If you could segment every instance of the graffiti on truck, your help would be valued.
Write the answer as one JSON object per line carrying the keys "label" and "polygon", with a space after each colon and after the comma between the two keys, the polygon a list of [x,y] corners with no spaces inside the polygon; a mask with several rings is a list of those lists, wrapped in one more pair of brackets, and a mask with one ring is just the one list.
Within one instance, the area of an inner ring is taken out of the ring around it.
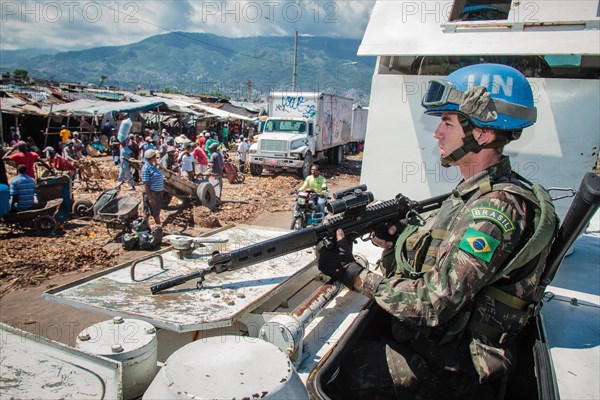
{"label": "graffiti on truck", "polygon": [[299,114],[305,118],[313,118],[316,113],[316,105],[314,101],[304,98],[304,96],[281,96],[281,100],[280,104],[277,104],[276,107],[277,111]]}

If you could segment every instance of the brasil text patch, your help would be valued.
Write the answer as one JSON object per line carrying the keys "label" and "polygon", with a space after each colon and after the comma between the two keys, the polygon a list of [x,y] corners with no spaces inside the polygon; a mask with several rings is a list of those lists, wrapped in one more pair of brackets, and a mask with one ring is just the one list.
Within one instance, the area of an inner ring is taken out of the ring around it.
{"label": "brasil text patch", "polygon": [[508,232],[514,230],[514,224],[510,218],[504,213],[497,209],[490,207],[475,207],[470,210],[471,215],[474,220],[482,219],[491,221],[499,225],[503,232]]}
{"label": "brasil text patch", "polygon": [[489,262],[500,243],[498,240],[477,230],[472,228],[468,228],[460,242],[458,247],[462,250],[474,256],[487,262]]}

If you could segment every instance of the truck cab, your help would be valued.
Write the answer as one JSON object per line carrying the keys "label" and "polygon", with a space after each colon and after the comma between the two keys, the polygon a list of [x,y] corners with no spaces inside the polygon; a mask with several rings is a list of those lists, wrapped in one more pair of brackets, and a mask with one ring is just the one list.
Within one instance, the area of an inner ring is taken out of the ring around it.
{"label": "truck cab", "polygon": [[309,175],[312,162],[312,155],[315,154],[316,140],[314,121],[310,119],[300,118],[268,118],[264,123],[258,143],[253,145],[250,150],[250,168],[252,175],[258,176],[262,173],[263,165],[271,168],[290,169],[298,171],[303,178]]}

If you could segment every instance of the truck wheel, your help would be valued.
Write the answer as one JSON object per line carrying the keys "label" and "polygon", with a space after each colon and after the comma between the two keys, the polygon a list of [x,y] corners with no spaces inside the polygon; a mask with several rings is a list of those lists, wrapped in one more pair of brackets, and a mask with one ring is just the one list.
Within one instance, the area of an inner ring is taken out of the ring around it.
{"label": "truck wheel", "polygon": [[304,162],[300,170],[299,171],[299,175],[304,179],[310,175],[311,174],[310,170],[313,162],[313,158],[311,153],[309,151],[304,158]]}
{"label": "truck wheel", "polygon": [[260,176],[262,173],[263,168],[262,165],[254,164],[250,164],[250,172],[252,176]]}
{"label": "truck wheel", "polygon": [[166,210],[169,205],[171,201],[173,196],[168,192],[163,190],[163,191],[161,194],[161,209]]}
{"label": "truck wheel", "polygon": [[199,201],[201,205],[206,207],[210,209],[211,211],[215,209],[217,204],[217,197],[213,185],[207,182],[204,182],[199,185],[197,189],[197,196]]}
{"label": "truck wheel", "polygon": [[93,212],[93,204],[91,201],[87,200],[79,200],[74,203],[73,208],[73,213],[79,218],[89,217],[92,216]]}

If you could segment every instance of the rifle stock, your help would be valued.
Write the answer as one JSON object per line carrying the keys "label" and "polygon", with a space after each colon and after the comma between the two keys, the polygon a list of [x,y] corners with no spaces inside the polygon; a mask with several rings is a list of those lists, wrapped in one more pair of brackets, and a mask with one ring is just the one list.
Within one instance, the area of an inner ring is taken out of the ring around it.
{"label": "rifle stock", "polygon": [[[150,287],[153,294],[211,272],[220,272],[242,268],[312,247],[324,240],[333,243],[337,229],[342,229],[350,241],[372,232],[383,223],[397,222],[405,217],[409,211],[421,213],[426,212],[439,208],[441,204],[451,194],[445,194],[417,202],[413,201],[399,194],[396,198],[380,203],[351,209],[328,220],[319,226],[313,226],[239,249],[226,253],[213,255],[209,262],[209,268],[204,270],[163,281]],[[372,200],[372,194],[366,192],[370,196]]]}

